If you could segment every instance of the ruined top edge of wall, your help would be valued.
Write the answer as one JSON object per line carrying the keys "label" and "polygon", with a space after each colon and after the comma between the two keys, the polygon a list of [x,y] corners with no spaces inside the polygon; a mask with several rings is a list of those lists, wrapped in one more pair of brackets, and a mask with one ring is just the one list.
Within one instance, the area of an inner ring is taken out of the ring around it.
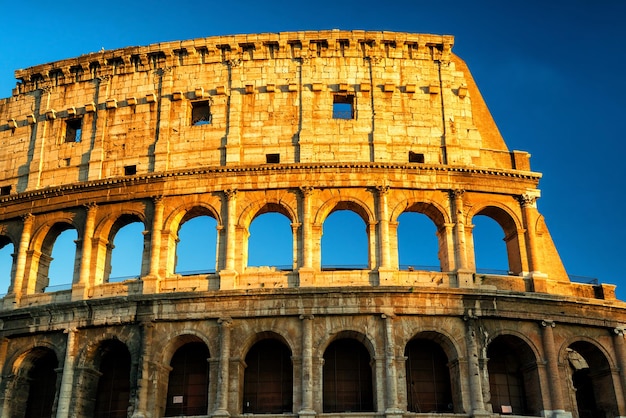
{"label": "ruined top edge of wall", "polygon": [[450,35],[418,34],[397,32],[356,30],[352,31],[326,30],[234,35],[210,37],[101,51],[72,58],[39,65],[14,71],[19,86],[14,91],[14,95],[30,90],[27,85],[32,84],[36,89],[47,83],[64,84],[80,81],[83,77],[122,74],[134,71],[148,71],[158,68],[174,66],[216,63],[233,60],[276,59],[284,58],[301,59],[320,57],[344,57],[420,59],[448,60],[455,38]]}

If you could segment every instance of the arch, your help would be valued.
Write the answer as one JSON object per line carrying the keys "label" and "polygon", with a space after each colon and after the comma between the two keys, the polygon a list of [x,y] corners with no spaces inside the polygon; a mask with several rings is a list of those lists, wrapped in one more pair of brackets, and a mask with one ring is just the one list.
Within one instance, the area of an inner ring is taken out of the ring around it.
{"label": "arch", "polygon": [[321,254],[321,265],[322,269],[346,269],[350,270],[365,269],[369,269],[371,259],[370,230],[367,223],[363,224],[363,229],[359,230],[358,219],[362,222],[362,217],[350,209],[340,209],[332,211],[324,221],[322,228],[323,232],[320,240]]}
{"label": "arch", "polygon": [[[433,222],[431,218],[422,213],[409,211],[404,211],[397,219],[397,236],[398,262],[400,269],[410,269],[414,268],[420,270],[441,271],[442,267],[441,258],[442,249],[445,249],[445,244],[441,242],[442,238],[438,231],[437,225]],[[433,232],[429,236],[427,232]],[[427,231],[430,227],[431,231]]]}
{"label": "arch", "polygon": [[257,335],[257,340],[251,347],[246,355],[243,383],[243,402],[242,409],[243,413],[293,413],[293,367],[291,359],[292,351],[282,338],[277,338],[276,334],[269,332]]}
{"label": "arch", "polygon": [[204,415],[208,413],[209,367],[208,360],[210,356],[208,346],[196,336],[185,335],[178,338],[177,348],[173,354],[169,363],[171,369],[168,378],[168,383],[164,417],[175,416]]}
{"label": "arch", "polygon": [[[200,270],[210,272],[217,270],[217,266],[219,238],[219,229],[222,223],[219,213],[212,205],[202,202],[195,202],[191,205],[187,205],[176,208],[167,218],[164,224],[164,233],[166,234],[168,253],[167,251],[166,270],[169,273],[181,273],[189,272],[190,275],[193,270]],[[181,241],[181,230],[186,223],[202,216],[206,216],[213,219],[216,223],[214,252],[215,250],[214,258],[209,257],[203,258],[212,265],[207,268],[179,268],[180,258],[180,252],[179,245]],[[214,259],[214,262],[209,261]]]}
{"label": "arch", "polygon": [[448,366],[449,360],[443,348],[431,338],[422,338],[418,337],[413,339],[406,345],[404,355],[406,359],[407,411],[422,413],[444,413],[453,411],[453,399],[451,381],[451,373]]}
{"label": "arch", "polygon": [[[497,203],[492,203],[475,210],[471,215],[471,219],[473,223],[475,216],[485,216],[496,222],[503,231],[503,238],[507,260],[506,263],[508,268],[504,274],[508,274],[519,275],[523,271],[521,240],[519,231],[522,231],[521,225],[519,219],[516,214],[507,207]],[[474,249],[477,245],[474,241]],[[488,247],[494,247],[490,243]]]}
{"label": "arch", "polygon": [[502,334],[492,339],[487,348],[489,383],[493,412],[504,414],[511,413],[515,415],[530,415],[539,416],[543,408],[543,401],[541,397],[540,383],[538,371],[537,356],[533,350],[526,341],[519,337],[511,334]]}
{"label": "arch", "polygon": [[248,257],[246,261],[248,266],[272,266],[277,267],[282,270],[291,270],[294,266],[294,237],[289,218],[281,212],[269,211],[255,216],[248,228],[249,235],[246,245]]}
{"label": "arch", "polygon": [[327,201],[319,208],[314,217],[314,224],[322,225],[326,219],[330,214],[339,210],[348,210],[354,212],[359,215],[366,225],[366,226],[373,222],[376,218],[368,205],[364,202],[358,199],[348,196],[344,196],[342,197],[336,197]]}
{"label": "arch", "polygon": [[437,202],[427,200],[421,201],[417,201],[403,200],[396,205],[392,210],[390,220],[392,222],[397,222],[399,217],[404,213],[409,212],[421,213],[431,219],[438,229],[442,228],[447,223],[451,223],[447,210]]}
{"label": "arch", "polygon": [[323,412],[374,412],[373,372],[371,362],[372,357],[364,344],[355,338],[350,337],[351,333],[342,333],[331,342],[324,351],[323,374]]}
{"label": "arch", "polygon": [[214,273],[217,268],[217,248],[218,242],[217,221],[212,217],[208,215],[198,215],[185,220],[179,224],[179,229],[176,235],[175,265],[174,272],[177,274],[186,275],[210,273]]}
{"label": "arch", "polygon": [[282,214],[289,219],[291,223],[297,222],[298,218],[296,210],[284,202],[277,199],[265,199],[253,202],[247,206],[242,210],[238,220],[238,225],[243,227],[248,228],[257,217],[264,214],[274,212]]}
{"label": "arch", "polygon": [[4,235],[0,235],[0,297],[1,297],[8,293],[12,287],[12,282],[14,278],[15,260],[14,256],[16,249],[15,245],[9,236]]}
{"label": "arch", "polygon": [[93,413],[88,416],[107,418],[125,418],[130,404],[130,378],[131,356],[127,346],[118,340],[114,339],[110,339],[102,342],[97,351],[94,364],[97,368],[99,374],[96,387],[87,388],[83,389],[94,394]]}
{"label": "arch", "polygon": [[[141,217],[134,213],[126,213],[121,215],[111,224],[106,241],[106,258],[103,282],[108,282],[112,278],[117,280],[135,277],[143,275],[145,268],[143,265],[143,261],[146,252],[149,248],[145,241],[145,235],[138,239],[136,245],[141,241],[143,245],[141,249],[141,256],[138,261],[135,261],[139,266],[137,274],[127,274],[137,270],[127,269],[125,268],[121,271],[117,269],[122,266],[118,266],[117,262],[119,250],[114,253],[115,243],[115,239],[122,228],[125,228],[132,224],[137,223],[141,225],[142,231],[146,230],[145,222]],[[126,252],[124,259],[131,259]]]}
{"label": "arch", "polygon": [[[73,223],[66,221],[57,221],[45,225],[40,228],[35,237],[31,246],[33,250],[32,261],[36,270],[35,271],[34,283],[29,283],[29,290],[38,293],[46,291],[51,281],[50,273],[53,259],[52,255],[57,245],[59,238],[68,231],[72,230],[76,231],[76,241],[79,237],[78,230]],[[62,258],[54,266],[60,265],[64,266],[57,270],[53,269],[55,273],[70,276],[52,281],[55,285],[62,284],[70,284],[76,281],[78,272],[76,268],[78,254],[75,243],[62,242],[64,247],[72,246],[73,253],[67,257],[59,254]]]}
{"label": "arch", "polygon": [[617,400],[617,396],[609,359],[604,350],[599,347],[596,342],[588,339],[579,339],[570,343],[565,350],[565,360],[568,367],[570,383],[569,387],[572,403],[577,411],[578,418],[609,417],[616,417],[620,415]]}
{"label": "arch", "polygon": [[57,379],[58,357],[54,350],[43,346],[36,346],[21,355],[14,364],[15,372],[13,379],[8,389],[11,393],[10,416],[34,417],[53,416],[54,402],[57,390]]}

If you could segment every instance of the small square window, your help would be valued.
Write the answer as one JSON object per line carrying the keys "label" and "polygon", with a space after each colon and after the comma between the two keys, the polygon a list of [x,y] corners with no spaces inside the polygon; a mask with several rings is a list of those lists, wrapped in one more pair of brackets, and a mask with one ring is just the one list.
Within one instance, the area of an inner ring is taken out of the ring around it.
{"label": "small square window", "polygon": [[409,151],[408,160],[413,163],[424,163],[424,154],[420,153],[416,153],[411,151]]}
{"label": "small square window", "polygon": [[73,118],[66,121],[64,142],[81,142],[82,132],[82,118]]}
{"label": "small square window", "polygon": [[6,186],[4,186],[0,187],[0,196],[6,196],[10,194],[12,186],[10,185]]}
{"label": "small square window", "polygon": [[137,171],[136,169],[136,165],[131,165],[127,166],[124,166],[124,174],[127,175],[135,175]]}
{"label": "small square window", "polygon": [[190,103],[192,107],[191,112],[191,126],[197,126],[211,124],[211,119],[210,106],[208,101],[198,101]]}
{"label": "small square window", "polygon": [[342,95],[338,94],[333,96],[333,113],[332,115],[333,119],[354,119],[354,95]]}
{"label": "small square window", "polygon": [[276,153],[277,154],[266,154],[266,163],[271,164],[275,164],[280,163],[280,154]]}

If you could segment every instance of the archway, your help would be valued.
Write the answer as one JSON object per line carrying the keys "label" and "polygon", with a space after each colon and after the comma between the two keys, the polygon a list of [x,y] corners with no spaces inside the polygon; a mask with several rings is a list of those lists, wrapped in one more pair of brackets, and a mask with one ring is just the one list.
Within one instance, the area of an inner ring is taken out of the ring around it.
{"label": "archway", "polygon": [[293,236],[291,226],[291,222],[288,217],[281,213],[272,211],[263,213],[255,217],[250,225],[249,230],[250,235],[248,241],[248,258],[247,262],[248,266],[273,266],[283,270],[291,270],[293,267]]}
{"label": "archway", "polygon": [[453,411],[453,403],[450,374],[448,366],[448,358],[441,346],[430,339],[416,338],[408,343],[405,350],[406,364],[407,402],[407,411],[422,413],[448,413]]}
{"label": "archway", "polygon": [[165,417],[182,416],[204,415],[208,412],[209,356],[209,350],[203,342],[196,341],[185,344],[176,351],[170,362],[171,370],[169,374]]}
{"label": "archway", "polygon": [[356,212],[346,209],[340,209],[332,212],[326,219],[323,225],[323,233],[321,243],[321,260],[322,268],[331,270],[342,269],[346,270],[367,269],[369,260],[368,249],[368,232],[364,221]]}
{"label": "archway", "polygon": [[188,275],[208,273],[212,273],[216,271],[217,231],[217,222],[213,217],[206,215],[199,215],[183,221],[178,232],[178,237],[179,241],[176,246],[176,260],[175,273],[183,275]]}

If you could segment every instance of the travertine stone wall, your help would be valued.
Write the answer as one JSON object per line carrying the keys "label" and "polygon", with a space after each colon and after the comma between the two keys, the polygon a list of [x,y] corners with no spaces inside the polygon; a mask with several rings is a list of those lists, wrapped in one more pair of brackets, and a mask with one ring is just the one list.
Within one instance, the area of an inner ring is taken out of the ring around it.
{"label": "travertine stone wall", "polygon": [[[165,412],[171,361],[178,349],[191,342],[204,344],[209,352],[208,404],[205,416],[244,416],[243,388],[247,353],[259,340],[275,339],[288,348],[293,369],[293,398],[285,415],[309,417],[324,413],[324,354],[331,343],[342,338],[359,342],[370,356],[374,407],[357,415],[346,411],[323,416],[410,417],[419,412],[409,407],[411,385],[405,369],[410,341],[432,341],[444,351],[451,384],[450,415],[484,417],[507,412],[493,400],[489,358],[511,355],[523,363],[524,415],[564,418],[588,416],[578,403],[573,376],[584,357],[597,395],[595,413],[608,417],[626,416],[626,352],[624,345],[625,303],[615,300],[614,285],[571,283],[537,206],[539,174],[531,171],[528,154],[506,146],[464,62],[452,53],[453,37],[402,33],[333,30],[216,37],[105,51],[16,71],[19,82],[11,97],[0,101],[0,248],[11,243],[15,249],[9,292],[0,302],[0,416],[23,417],[27,411],[31,374],[42,358],[55,358],[54,417],[88,417],[94,412],[102,357],[115,346],[130,354],[128,416],[161,417]],[[368,234],[368,266],[357,270],[324,270],[320,250],[323,223],[334,210],[350,210],[361,216]],[[247,266],[248,230],[256,215],[278,211],[291,221],[294,251],[291,269]],[[176,245],[181,224],[200,214],[217,220],[215,272],[183,276],[175,273]],[[398,257],[398,219],[405,211],[425,214],[436,225],[440,271],[402,270]],[[503,229],[509,264],[508,275],[478,274],[474,259],[473,218],[479,214],[493,218]],[[144,246],[140,276],[123,282],[110,282],[112,241],[120,228],[135,220],[144,224]],[[71,228],[78,234],[73,277],[67,277],[68,290],[50,291],[48,276],[53,244],[61,232]],[[209,110],[208,124],[193,124],[198,109]],[[335,102],[348,103],[348,115],[333,117]]]}

